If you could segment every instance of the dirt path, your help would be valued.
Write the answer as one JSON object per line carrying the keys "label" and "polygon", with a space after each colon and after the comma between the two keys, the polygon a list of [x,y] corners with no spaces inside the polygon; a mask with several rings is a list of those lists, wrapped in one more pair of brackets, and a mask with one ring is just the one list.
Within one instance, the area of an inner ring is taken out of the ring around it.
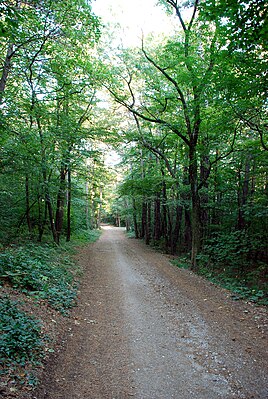
{"label": "dirt path", "polygon": [[249,304],[232,301],[227,291],[220,289],[188,271],[177,269],[170,264],[167,257],[155,252],[137,240],[125,238],[122,229],[106,227],[99,241],[83,250],[78,258],[86,272],[80,291],[80,304],[73,314],[64,347],[50,368],[43,385],[35,397],[39,399],[47,398],[52,399],[121,399],[133,397],[139,399],[191,399],[268,398],[267,377],[266,325],[267,315],[265,309],[255,308]]}

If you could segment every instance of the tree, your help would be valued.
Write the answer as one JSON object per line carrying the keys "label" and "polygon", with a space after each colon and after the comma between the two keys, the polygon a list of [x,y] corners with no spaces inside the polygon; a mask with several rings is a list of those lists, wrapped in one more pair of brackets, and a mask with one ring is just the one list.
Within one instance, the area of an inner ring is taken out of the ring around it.
{"label": "tree", "polygon": [[[26,209],[25,213],[29,230],[38,222],[39,239],[41,239],[48,217],[54,241],[58,243],[63,225],[63,214],[65,203],[66,190],[68,190],[68,237],[70,236],[71,174],[71,166],[76,163],[72,160],[81,153],[83,140],[93,136],[92,127],[85,128],[85,123],[95,102],[94,95],[97,86],[94,74],[92,46],[99,37],[99,22],[91,12],[89,4],[84,1],[66,1],[55,4],[48,1],[32,1],[19,3],[15,2],[4,2],[1,6],[5,13],[0,25],[4,36],[3,50],[12,51],[9,58],[9,65],[4,61],[1,82],[1,90],[3,123],[1,127],[3,132],[2,140],[3,158],[7,164],[11,162],[15,144],[19,152],[14,153],[18,168],[22,165],[25,183]],[[34,214],[38,208],[38,217]],[[14,101],[15,96],[21,100]],[[65,183],[68,174],[68,184]]]}
{"label": "tree", "polygon": [[226,86],[229,100],[238,118],[248,127],[259,135],[262,147],[267,151],[267,106],[266,102],[267,94],[267,55],[268,47],[267,34],[268,30],[267,17],[267,2],[263,0],[256,1],[248,0],[243,1],[233,0],[223,1],[219,0],[217,1],[207,1],[201,3],[201,17],[206,21],[213,21],[216,17],[219,22],[219,33],[225,56],[222,63],[221,71],[222,75],[221,80],[229,82]]}
{"label": "tree", "polygon": [[[142,59],[129,61],[131,55],[121,56],[126,64],[125,71],[121,77],[125,83],[125,87],[128,91],[128,96],[121,85],[121,90],[111,85],[108,88],[118,103],[127,108],[135,117],[138,126],[141,136],[143,128],[151,124],[158,126],[161,133],[158,142],[165,141],[169,134],[174,134],[186,150],[188,161],[187,169],[189,184],[191,191],[192,263],[193,268],[197,268],[196,257],[202,246],[202,228],[200,191],[206,183],[212,167],[218,160],[217,154],[212,147],[213,137],[206,138],[207,131],[204,127],[204,116],[214,101],[214,94],[213,85],[215,65],[219,56],[218,31],[217,21],[208,27],[197,20],[198,1],[193,2],[192,15],[188,24],[184,20],[177,1],[165,1],[166,5],[175,11],[180,24],[181,30],[178,38],[169,40],[163,45],[148,51],[143,41],[141,51]],[[143,140],[144,145],[163,159],[169,172],[174,178],[171,166],[160,148]],[[230,146],[222,156],[227,156],[232,150],[233,140],[232,138]],[[199,174],[199,162],[203,162],[202,173]],[[136,83],[141,79],[136,77],[142,75],[143,83]],[[231,134],[235,135],[235,129],[232,125]],[[138,93],[142,86],[142,96]],[[132,67],[133,63],[136,67]]]}

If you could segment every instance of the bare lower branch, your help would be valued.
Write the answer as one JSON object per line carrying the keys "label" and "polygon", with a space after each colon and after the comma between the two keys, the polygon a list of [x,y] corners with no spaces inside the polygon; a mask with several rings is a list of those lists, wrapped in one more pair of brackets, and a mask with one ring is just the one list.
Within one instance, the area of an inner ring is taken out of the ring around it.
{"label": "bare lower branch", "polygon": [[220,161],[226,158],[234,151],[234,147],[237,134],[238,126],[236,126],[233,137],[231,145],[229,151],[222,155],[216,156],[216,158],[212,161],[209,160],[209,166],[205,174],[204,178],[203,178],[198,186],[198,190],[200,190],[204,185],[209,177],[210,174],[213,166],[214,165]]}
{"label": "bare lower branch", "polygon": [[159,148],[154,147],[152,144],[146,141],[143,135],[138,118],[136,115],[133,115],[139,132],[141,139],[141,143],[144,147],[148,149],[153,153],[157,155],[164,160],[166,166],[171,176],[175,179],[176,177],[169,162],[169,161],[163,152],[159,150]]}

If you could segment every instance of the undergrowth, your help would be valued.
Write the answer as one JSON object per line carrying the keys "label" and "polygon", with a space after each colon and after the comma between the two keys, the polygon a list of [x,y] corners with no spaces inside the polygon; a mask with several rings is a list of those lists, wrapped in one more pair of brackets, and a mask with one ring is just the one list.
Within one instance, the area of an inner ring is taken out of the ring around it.
{"label": "undergrowth", "polygon": [[[253,271],[251,270],[245,271],[238,273],[237,268],[231,267],[223,267],[207,265],[201,255],[199,258],[199,263],[198,274],[206,278],[213,283],[229,290],[233,293],[232,299],[236,300],[243,299],[253,302],[259,305],[268,305],[268,282],[263,279],[263,275],[267,272],[267,265],[260,263]],[[181,257],[176,259],[171,260],[171,263],[180,268],[190,269],[190,262],[185,258]]]}
{"label": "undergrowth", "polygon": [[[38,365],[42,357],[42,352],[44,344],[43,338],[41,334],[41,323],[34,318],[28,315],[19,308],[19,303],[11,300],[6,296],[1,298],[0,305],[0,374],[3,375],[9,374],[9,378],[12,378],[18,381],[22,384],[26,382],[30,385],[32,385],[34,381],[33,375],[25,371],[25,367],[30,364],[32,365]],[[23,373],[17,371],[23,369]]]}
{"label": "undergrowth", "polygon": [[11,284],[13,288],[20,289],[23,293],[39,298],[46,299],[50,306],[64,313],[73,306],[76,293],[75,273],[77,269],[70,257],[65,249],[55,247],[54,245],[39,245],[28,243],[27,245],[10,247],[0,254],[0,276]]}
{"label": "undergrowth", "polygon": [[[75,305],[79,278],[81,271],[71,257],[75,252],[75,247],[98,240],[100,231],[80,231],[71,243],[66,243],[60,246],[50,243],[39,244],[30,242],[19,245],[11,245],[0,253],[0,369],[0,373],[20,384],[34,385],[35,378],[24,370],[26,365],[28,370],[38,365],[44,351],[45,338],[41,333],[42,320],[39,321],[27,313],[27,305],[23,301],[24,295],[31,298],[37,304],[45,301],[47,305],[64,315],[68,314],[69,309]],[[23,303],[16,302],[10,299],[6,291],[20,293],[20,299]],[[6,294],[1,294],[1,288],[8,288],[10,290],[3,290]]]}

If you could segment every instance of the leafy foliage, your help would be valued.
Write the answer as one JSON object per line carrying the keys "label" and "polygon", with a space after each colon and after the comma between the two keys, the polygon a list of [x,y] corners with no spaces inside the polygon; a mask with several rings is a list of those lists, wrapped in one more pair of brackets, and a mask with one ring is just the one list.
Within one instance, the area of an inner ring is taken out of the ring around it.
{"label": "leafy foliage", "polygon": [[224,267],[230,267],[238,270],[242,274],[245,267],[254,253],[257,258],[257,254],[265,251],[266,247],[265,243],[261,244],[258,236],[255,236],[244,231],[238,231],[229,232],[228,234],[222,233],[208,240],[200,256],[200,260],[206,258],[209,264],[215,266],[224,265]]}
{"label": "leafy foliage", "polygon": [[5,364],[9,364],[9,362],[14,362],[23,367],[27,361],[34,362],[40,359],[41,353],[43,346],[40,323],[32,317],[28,316],[25,312],[19,310],[17,302],[12,301],[6,297],[1,298],[0,305],[0,361]]}
{"label": "leafy foliage", "polygon": [[226,38],[230,38],[229,48],[234,49],[248,49],[246,51],[255,50],[256,45],[260,45],[267,50],[267,35],[268,31],[267,18],[267,2],[264,0],[253,1],[255,0],[246,0],[242,2],[238,0],[220,0],[217,2],[208,0],[201,5],[205,14],[206,19],[212,20],[220,16],[223,32]]}
{"label": "leafy foliage", "polygon": [[[255,303],[258,305],[268,305],[268,285],[265,278],[267,271],[267,266],[259,262],[259,266],[254,268],[254,270],[245,272],[243,275],[237,275],[233,269],[222,267],[216,268],[208,265],[206,255],[199,255],[200,268],[199,269],[198,274],[206,278],[215,284],[231,291],[232,293],[231,298],[234,300],[244,299]],[[190,263],[185,258],[181,257],[171,261],[171,263],[177,267],[184,269],[190,269]]]}
{"label": "leafy foliage", "polygon": [[12,379],[14,386],[26,385],[28,389],[37,384],[36,369],[41,363],[44,353],[52,351],[44,346],[48,339],[41,329],[43,319],[39,321],[25,311],[27,305],[24,301],[24,295],[31,296],[31,301],[36,305],[45,300],[49,306],[66,316],[69,308],[73,306],[75,302],[77,284],[76,279],[81,272],[69,256],[75,252],[73,246],[95,241],[100,235],[100,231],[80,231],[73,243],[66,243],[65,246],[59,247],[47,244],[39,245],[31,243],[19,246],[13,245],[0,253],[0,280],[5,286],[7,282],[16,290],[16,295],[20,291],[20,300],[16,302],[10,299],[8,295],[1,295],[0,300],[0,375],[4,376],[5,382]]}
{"label": "leafy foliage", "polygon": [[53,247],[48,245],[38,246],[29,243],[27,246],[16,247],[12,247],[0,254],[0,277],[8,279],[14,288],[19,288],[28,295],[31,295],[48,300],[50,306],[64,313],[73,306],[76,295],[76,284],[74,280],[74,264],[63,249]]}

